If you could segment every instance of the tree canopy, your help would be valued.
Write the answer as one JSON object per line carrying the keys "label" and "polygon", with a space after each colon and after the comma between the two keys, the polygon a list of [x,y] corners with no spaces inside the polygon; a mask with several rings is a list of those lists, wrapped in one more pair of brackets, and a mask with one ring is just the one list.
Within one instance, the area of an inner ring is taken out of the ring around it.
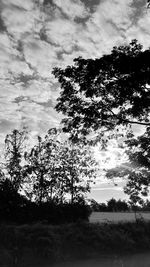
{"label": "tree canopy", "polygon": [[57,112],[61,112],[66,116],[63,120],[63,130],[72,134],[72,136],[79,133],[83,135],[88,135],[91,131],[100,129],[103,130],[113,130],[116,126],[132,124],[150,125],[149,117],[150,97],[150,49],[144,50],[142,46],[135,39],[130,44],[112,48],[111,54],[104,55],[98,59],[83,59],[81,57],[74,59],[74,66],[68,66],[64,69],[58,68],[54,68],[53,73],[58,80],[61,86],[60,96],[57,103],[56,108]]}

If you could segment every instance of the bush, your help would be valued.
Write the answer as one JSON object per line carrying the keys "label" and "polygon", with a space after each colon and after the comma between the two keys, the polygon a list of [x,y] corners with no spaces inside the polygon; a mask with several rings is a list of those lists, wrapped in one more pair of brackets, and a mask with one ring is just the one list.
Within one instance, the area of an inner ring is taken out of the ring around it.
{"label": "bush", "polygon": [[61,260],[71,260],[79,258],[89,258],[106,254],[118,254],[126,252],[131,253],[148,249],[150,248],[150,222],[132,223],[106,224],[93,224],[81,221],[79,222],[60,225],[51,225],[39,223],[22,225],[18,226],[12,225],[0,225],[0,249],[1,251],[5,250],[9,255],[13,254],[14,246],[22,257],[25,266],[32,264],[31,263],[31,257],[33,262],[47,261],[47,265],[52,262]]}
{"label": "bush", "polygon": [[42,203],[40,204],[28,201],[18,194],[16,194],[15,199],[15,201],[10,199],[10,200],[11,201],[7,202],[7,205],[3,205],[1,206],[0,215],[0,221],[3,222],[11,222],[20,224],[29,223],[34,223],[44,221],[51,224],[60,224],[72,222],[76,222],[79,220],[83,220],[88,221],[89,216],[91,212],[90,208],[84,203],[75,203],[71,204],[69,203],[61,204],[57,204],[52,202],[48,202]]}

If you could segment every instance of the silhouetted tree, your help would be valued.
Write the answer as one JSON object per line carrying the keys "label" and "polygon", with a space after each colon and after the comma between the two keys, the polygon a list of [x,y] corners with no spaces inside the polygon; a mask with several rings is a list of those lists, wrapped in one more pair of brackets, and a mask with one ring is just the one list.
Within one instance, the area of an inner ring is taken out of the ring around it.
{"label": "silhouetted tree", "polygon": [[142,211],[150,211],[150,202],[147,198],[145,202],[144,200],[142,207]]}
{"label": "silhouetted tree", "polygon": [[21,163],[22,159],[24,144],[24,142],[27,136],[25,131],[20,131],[15,129],[15,130],[11,131],[13,132],[9,134],[8,133],[5,139],[5,157],[6,161],[5,168],[7,170],[8,176],[8,180],[9,178],[15,190],[18,191],[20,188],[22,181],[23,177],[22,174],[22,167]]}
{"label": "silhouetted tree", "polygon": [[98,59],[84,59],[80,57],[74,60],[75,65],[64,68],[66,69],[54,68],[53,73],[58,80],[61,86],[61,90],[56,107],[56,110],[63,113],[66,117],[62,120],[63,124],[63,130],[70,133],[73,137],[75,136],[86,135],[93,130],[111,130],[120,125],[135,124],[146,125],[150,125],[148,117],[149,111],[150,89],[149,90],[150,80],[150,49],[143,51],[142,49],[142,45],[138,44],[136,40],[133,40],[129,45],[114,47],[111,54],[105,55]]}
{"label": "silhouetted tree", "polygon": [[107,201],[107,210],[110,211],[116,212],[123,211],[127,211],[128,209],[128,205],[126,201],[122,200],[118,199],[120,200],[117,200],[113,198],[111,198],[111,199]]}
{"label": "silhouetted tree", "polygon": [[103,203],[99,203],[99,210],[100,212],[104,212],[108,211],[107,204]]}
{"label": "silhouetted tree", "polygon": [[108,211],[117,211],[117,206],[116,202],[118,202],[113,198],[111,198],[111,199],[107,201],[107,207]]}
{"label": "silhouetted tree", "polygon": [[92,210],[92,211],[96,212],[100,211],[100,205],[96,200],[92,199],[91,199],[89,204]]}
{"label": "silhouetted tree", "polygon": [[116,201],[116,207],[117,211],[124,211],[124,212],[129,210],[128,203],[124,200],[119,199],[119,200]]}

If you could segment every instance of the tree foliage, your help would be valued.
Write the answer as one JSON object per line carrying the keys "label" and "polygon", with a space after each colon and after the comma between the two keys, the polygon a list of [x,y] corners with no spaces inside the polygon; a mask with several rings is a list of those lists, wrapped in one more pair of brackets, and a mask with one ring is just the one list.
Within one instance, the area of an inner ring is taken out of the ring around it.
{"label": "tree foliage", "polygon": [[79,133],[85,136],[93,130],[103,129],[112,130],[119,125],[126,125],[129,123],[134,123],[148,125],[150,124],[148,117],[149,112],[150,92],[150,49],[143,50],[142,45],[138,44],[136,40],[134,40],[128,45],[114,47],[110,54],[104,55],[98,59],[83,59],[81,57],[74,59],[74,66],[68,66],[64,69],[58,68],[54,68],[53,73],[58,80],[61,86],[61,90],[56,107],[57,112],[61,112],[66,116],[63,120],[63,130],[69,132],[74,136]]}

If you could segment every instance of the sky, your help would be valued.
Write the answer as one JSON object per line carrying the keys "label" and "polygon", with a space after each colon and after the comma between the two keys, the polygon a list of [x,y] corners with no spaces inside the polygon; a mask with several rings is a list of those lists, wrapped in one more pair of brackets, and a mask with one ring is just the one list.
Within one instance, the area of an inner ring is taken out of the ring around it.
{"label": "sky", "polygon": [[[54,67],[65,67],[73,63],[73,59],[80,56],[84,58],[97,58],[106,53],[110,53],[113,46],[127,44],[133,39],[137,39],[145,48],[150,47],[150,9],[146,9],[146,0],[23,0],[0,0],[0,146],[1,148],[5,137],[11,130],[26,127],[33,137],[39,134],[45,133],[48,129],[59,125],[62,115],[57,113],[54,108],[60,91],[59,85],[57,81],[51,73]],[[104,200],[112,196],[116,193],[117,198],[124,197],[120,186],[114,187],[105,182],[101,182],[101,186],[96,186],[92,191],[92,196],[94,195],[96,200]]]}

